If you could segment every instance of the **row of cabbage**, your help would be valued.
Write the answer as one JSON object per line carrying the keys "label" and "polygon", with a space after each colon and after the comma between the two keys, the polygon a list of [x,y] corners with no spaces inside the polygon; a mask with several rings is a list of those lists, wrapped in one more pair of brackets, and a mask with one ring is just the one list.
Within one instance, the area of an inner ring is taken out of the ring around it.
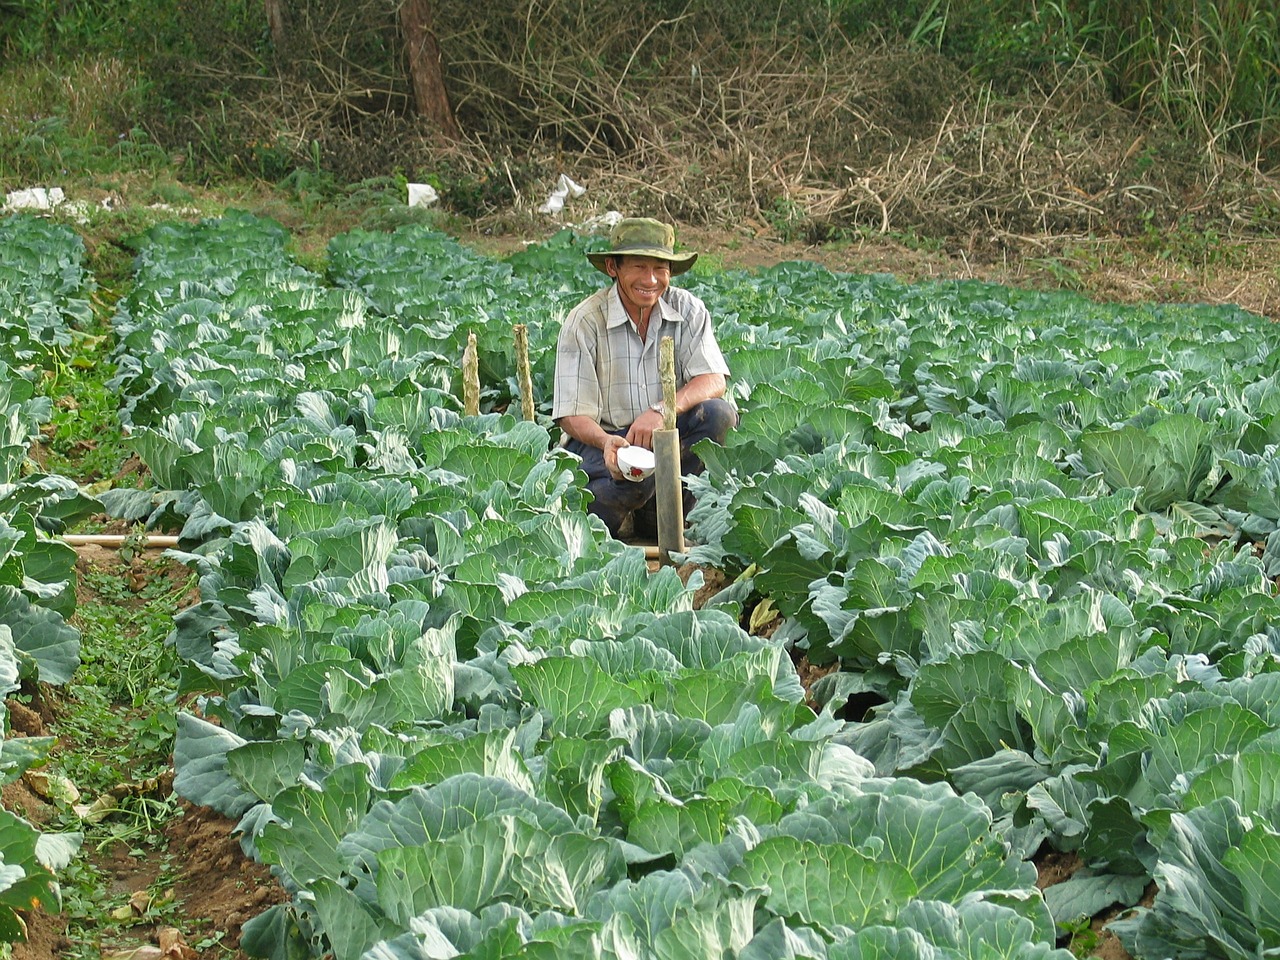
{"label": "row of cabbage", "polygon": [[1257,957],[1280,948],[1280,618],[1274,578],[1280,572],[1279,333],[1266,319],[1232,308],[1096,305],[1073,295],[1021,292],[974,283],[899,284],[887,277],[839,277],[813,266],[785,265],[742,280],[749,310],[735,290],[707,283],[745,416],[724,449],[706,450],[710,470],[698,484],[696,560],[730,570],[750,569],[756,587],[786,618],[777,636],[804,649],[813,663],[840,665],[814,692],[852,722],[835,736],[884,774],[946,782],[982,797],[1023,854],[1046,846],[1078,854],[1085,868],[1046,894],[1058,922],[1136,904],[1155,881],[1155,903],[1112,925],[1133,957]]}
{"label": "row of cabbage", "polygon": [[[1274,696],[1277,645],[1273,578],[1280,570],[1279,384],[1273,324],[1236,308],[1104,307],[1071,295],[1022,292],[976,283],[900,284],[888,277],[839,277],[812,265],[788,264],[760,274],[684,278],[712,307],[745,419],[723,451],[711,447],[694,522],[694,559],[722,569],[749,571],[755,588],[787,618],[776,638],[803,649],[814,663],[844,667],[818,686],[818,698],[854,721],[837,736],[887,775],[908,775],[978,793],[1000,816],[1005,835],[1027,856],[1046,846],[1078,853],[1086,868],[1047,893],[1060,923],[1136,903],[1156,880],[1156,904],[1113,926],[1135,956],[1248,956],[1280,944],[1272,863],[1280,859]],[[409,238],[351,236],[335,252],[336,277],[394,314],[426,309],[432,317],[465,317],[477,304],[492,316],[546,319],[591,283],[581,252],[563,238],[445,284],[419,277],[422,252]],[[549,370],[554,323],[535,342],[535,369]],[[446,289],[422,298],[423,283]]]}
{"label": "row of cabbage", "polygon": [[[86,297],[93,285],[83,266],[84,245],[70,229],[28,216],[0,218],[0,456],[0,698],[15,694],[23,682],[67,683],[79,664],[79,634],[68,621],[75,609],[74,550],[50,536],[88,515],[96,506],[70,480],[33,471],[28,453],[53,412],[49,398],[42,392],[42,378],[56,375],[76,331],[87,326],[92,314]],[[23,939],[26,931],[19,912],[37,906],[56,911],[61,901],[55,873],[67,864],[80,844],[79,835],[40,833],[35,826],[8,810],[0,809],[0,943]],[[0,782],[10,783],[47,758],[54,738],[41,736],[10,737],[8,709],[0,702]]]}
{"label": "row of cabbage", "polygon": [[[585,511],[583,484],[572,463],[540,425],[493,413],[462,417],[453,390],[460,335],[481,325],[542,321],[550,331],[572,290],[547,297],[548,270],[527,271],[468,255],[446,238],[419,229],[334,241],[333,262],[348,290],[332,290],[287,259],[287,237],[274,224],[239,216],[155,229],[144,239],[133,291],[120,302],[120,381],[134,442],[164,489],[118,496],[112,506],[137,516],[182,519],[186,559],[200,569],[201,601],[177,617],[173,639],[186,664],[188,687],[204,692],[194,712],[180,716],[175,758],[177,790],[194,801],[241,819],[242,845],[272,867],[294,897],[247,925],[242,946],[263,956],[293,957],[302,949],[339,958],[546,957],[1062,957],[1034,872],[993,825],[992,811],[976,796],[910,777],[883,777],[839,739],[846,725],[804,706],[802,690],[782,643],[749,635],[738,624],[751,585],[743,581],[694,610],[698,575],[685,584],[670,568],[651,575],[641,553],[612,541]],[[389,263],[388,241],[404,249],[404,272],[383,282],[431,278],[401,300],[406,307],[361,292],[365,283],[346,272],[366,247],[372,262]],[[545,364],[547,341],[535,322],[535,364]],[[491,403],[509,388],[499,370],[488,384]],[[574,252],[558,240],[549,257],[560,264]]]}

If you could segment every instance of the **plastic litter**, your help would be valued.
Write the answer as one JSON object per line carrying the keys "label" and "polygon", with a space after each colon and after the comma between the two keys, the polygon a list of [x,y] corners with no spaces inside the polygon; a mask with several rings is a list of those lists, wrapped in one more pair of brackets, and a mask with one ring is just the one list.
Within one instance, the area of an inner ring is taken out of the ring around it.
{"label": "plastic litter", "polygon": [[407,190],[408,196],[407,203],[409,207],[432,205],[439,200],[439,192],[429,184],[419,183],[407,183]]}
{"label": "plastic litter", "polygon": [[580,232],[601,234],[607,233],[623,219],[623,214],[615,210],[611,210],[590,218],[575,226]]}
{"label": "plastic litter", "polygon": [[558,179],[557,184],[548,197],[547,201],[539,208],[539,212],[546,214],[555,214],[560,212],[564,207],[567,200],[579,198],[586,192],[586,188],[578,184],[566,175],[562,173]]}
{"label": "plastic litter", "polygon": [[66,202],[66,197],[62,188],[58,187],[49,188],[39,187],[33,187],[10,192],[6,194],[5,208],[12,210],[22,210],[51,211],[55,207]]}
{"label": "plastic litter", "polygon": [[[197,217],[201,216],[202,212],[199,208],[191,206],[176,206],[162,202],[149,204],[149,209],[182,217]],[[112,209],[112,205],[104,200],[104,207],[108,209]]]}
{"label": "plastic litter", "polygon": [[[5,200],[0,209],[9,212],[25,211],[36,213],[52,213],[56,211],[69,215],[80,223],[88,222],[88,217],[91,205],[81,200],[69,200],[61,187],[32,187],[9,192],[5,196]],[[109,199],[103,199],[102,204],[103,208],[110,209]]]}

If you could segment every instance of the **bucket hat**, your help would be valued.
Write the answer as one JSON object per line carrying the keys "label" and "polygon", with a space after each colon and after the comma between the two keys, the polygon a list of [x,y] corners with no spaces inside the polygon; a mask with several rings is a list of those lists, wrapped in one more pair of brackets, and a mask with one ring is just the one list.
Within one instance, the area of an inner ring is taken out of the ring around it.
{"label": "bucket hat", "polygon": [[684,273],[694,265],[698,255],[692,252],[675,253],[674,248],[674,227],[652,218],[623,218],[612,228],[610,235],[610,250],[588,252],[586,256],[595,268],[606,273],[605,258],[625,255],[650,257],[669,261],[672,276]]}

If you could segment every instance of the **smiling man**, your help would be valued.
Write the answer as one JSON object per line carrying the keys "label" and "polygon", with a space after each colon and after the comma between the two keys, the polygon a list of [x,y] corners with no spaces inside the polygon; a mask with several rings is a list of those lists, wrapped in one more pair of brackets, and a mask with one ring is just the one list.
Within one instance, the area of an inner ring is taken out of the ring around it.
{"label": "smiling man", "polygon": [[652,450],[652,435],[664,422],[658,348],[663,337],[673,337],[676,374],[676,425],[679,432],[683,475],[702,472],[703,464],[688,448],[705,437],[721,444],[738,419],[735,409],[724,398],[728,368],[714,337],[710,315],[704,303],[686,291],[670,286],[671,278],[691,268],[698,254],[674,251],[674,228],[652,218],[627,218],[615,225],[610,237],[610,249],[586,254],[591,263],[614,282],[586,298],[567,315],[558,340],[552,416],[568,436],[566,448],[580,456],[594,500],[588,509],[602,519],[616,538],[628,516],[633,516],[635,534],[650,537],[656,530],[653,476],[637,482],[624,478],[617,464],[617,450],[633,444]]}

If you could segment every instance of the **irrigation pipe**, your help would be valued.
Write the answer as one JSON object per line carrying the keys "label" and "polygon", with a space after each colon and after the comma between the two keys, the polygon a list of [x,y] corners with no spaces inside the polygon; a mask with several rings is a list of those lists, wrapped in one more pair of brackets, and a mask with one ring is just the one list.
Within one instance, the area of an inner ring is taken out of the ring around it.
{"label": "irrigation pipe", "polygon": [[140,536],[115,534],[65,534],[60,539],[71,547],[93,545],[119,549],[124,546],[126,542],[134,544],[145,549],[166,549],[178,546],[179,537],[170,535],[144,535]]}
{"label": "irrigation pipe", "polygon": [[[177,547],[179,543],[179,537],[170,535],[148,535],[138,536],[111,534],[68,534],[58,538],[71,547],[93,545],[117,549],[130,542],[144,549],[165,549]],[[659,549],[656,545],[636,544],[638,548],[643,549],[647,560],[659,560]]]}

